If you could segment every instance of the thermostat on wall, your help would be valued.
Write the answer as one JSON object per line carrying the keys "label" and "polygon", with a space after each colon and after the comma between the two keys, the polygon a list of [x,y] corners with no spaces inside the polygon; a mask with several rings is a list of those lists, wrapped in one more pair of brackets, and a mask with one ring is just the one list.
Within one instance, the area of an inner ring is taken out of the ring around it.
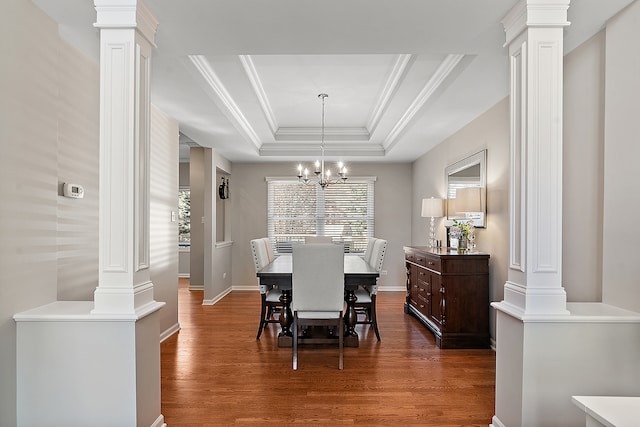
{"label": "thermostat on wall", "polygon": [[84,190],[82,186],[77,184],[68,183],[64,183],[63,186],[63,194],[65,197],[76,198],[83,198],[84,194]]}

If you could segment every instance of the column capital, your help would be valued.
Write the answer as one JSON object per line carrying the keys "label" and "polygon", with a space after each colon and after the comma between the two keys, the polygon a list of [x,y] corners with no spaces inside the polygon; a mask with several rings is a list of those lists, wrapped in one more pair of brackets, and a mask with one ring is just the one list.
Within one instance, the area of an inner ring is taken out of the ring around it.
{"label": "column capital", "polygon": [[101,29],[107,29],[112,28],[117,29],[130,28],[134,28],[155,47],[154,39],[158,24],[157,20],[146,5],[142,0],[94,0],[94,4],[97,14],[97,18],[94,26]]}
{"label": "column capital", "polygon": [[507,14],[502,21],[506,35],[506,39],[505,46],[507,46],[526,29],[534,27],[541,28],[565,27],[571,24],[567,19],[567,11],[571,0],[520,0]]}

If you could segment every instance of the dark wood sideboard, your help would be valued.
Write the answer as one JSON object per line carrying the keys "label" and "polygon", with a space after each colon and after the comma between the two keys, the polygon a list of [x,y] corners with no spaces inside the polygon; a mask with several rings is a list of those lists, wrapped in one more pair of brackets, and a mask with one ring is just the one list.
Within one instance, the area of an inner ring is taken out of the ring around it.
{"label": "dark wood sideboard", "polygon": [[489,322],[489,254],[476,252],[468,253],[458,253],[456,249],[438,248],[431,248],[420,246],[404,246],[407,277],[407,293],[405,305],[405,313],[413,315],[435,334],[437,345],[441,348],[486,348],[490,347]]}

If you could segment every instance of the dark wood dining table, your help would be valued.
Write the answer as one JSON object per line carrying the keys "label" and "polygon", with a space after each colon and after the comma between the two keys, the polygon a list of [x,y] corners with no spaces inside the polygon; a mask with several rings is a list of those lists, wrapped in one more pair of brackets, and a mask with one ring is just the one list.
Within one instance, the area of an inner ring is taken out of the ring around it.
{"label": "dark wood dining table", "polygon": [[[374,285],[380,274],[360,256],[351,254],[345,254],[344,261],[345,293],[345,300],[347,304],[347,309],[344,317],[345,327],[345,346],[358,347],[358,335],[355,329],[357,316],[354,305],[357,300],[355,292],[359,286]],[[293,316],[290,308],[292,283],[292,254],[281,254],[273,261],[257,272],[260,284],[268,286],[275,285],[281,290],[281,301],[284,307],[279,318],[281,329],[278,338],[278,346],[283,347],[290,347],[292,343],[292,334],[291,327]]]}

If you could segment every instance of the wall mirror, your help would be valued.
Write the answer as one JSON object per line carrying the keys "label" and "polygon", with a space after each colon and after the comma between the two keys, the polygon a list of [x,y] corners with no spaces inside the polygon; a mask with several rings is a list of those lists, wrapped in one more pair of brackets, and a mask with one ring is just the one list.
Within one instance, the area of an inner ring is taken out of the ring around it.
{"label": "wall mirror", "polygon": [[473,219],[474,227],[483,229],[486,225],[486,165],[487,149],[474,154],[445,168],[445,180],[447,199],[446,207],[445,226],[451,226],[454,219]]}

